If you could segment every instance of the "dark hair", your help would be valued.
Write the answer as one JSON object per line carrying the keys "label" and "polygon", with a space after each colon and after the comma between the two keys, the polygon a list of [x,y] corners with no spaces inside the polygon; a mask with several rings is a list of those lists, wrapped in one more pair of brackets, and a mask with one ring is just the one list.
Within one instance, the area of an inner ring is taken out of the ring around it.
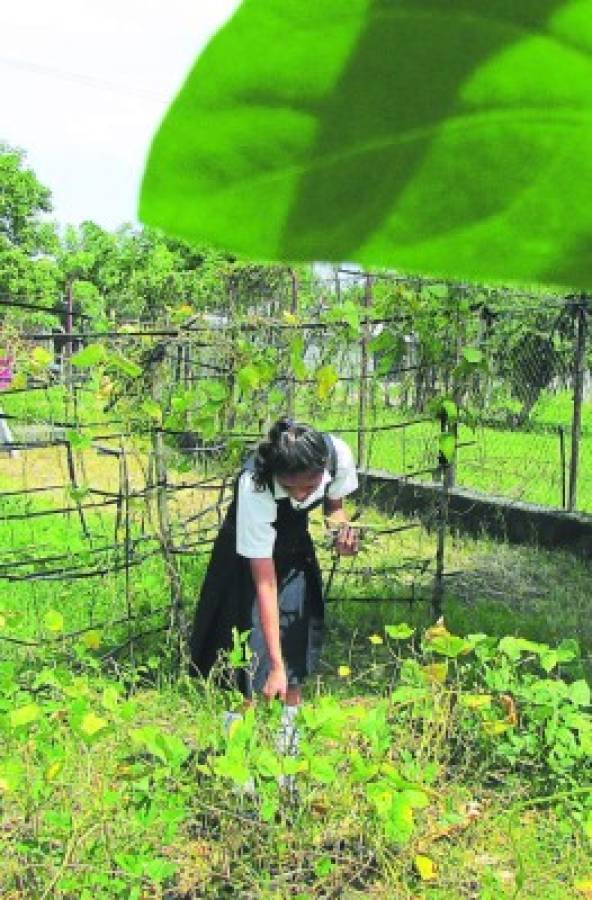
{"label": "dark hair", "polygon": [[254,463],[254,482],[261,491],[269,486],[274,475],[295,474],[305,472],[322,472],[325,468],[329,457],[323,434],[305,424],[296,422],[290,418],[284,417],[275,422],[268,433],[268,437],[259,444],[255,452]]}

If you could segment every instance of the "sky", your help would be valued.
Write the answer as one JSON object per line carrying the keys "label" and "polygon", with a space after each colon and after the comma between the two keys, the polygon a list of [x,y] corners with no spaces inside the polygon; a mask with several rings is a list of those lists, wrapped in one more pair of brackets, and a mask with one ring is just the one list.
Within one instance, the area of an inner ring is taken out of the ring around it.
{"label": "sky", "polygon": [[135,222],[139,183],[151,137],[199,51],[239,4],[239,0],[41,0],[4,0],[0,5],[0,141],[27,151],[27,162],[53,194],[53,218],[63,225],[91,219],[108,230],[127,222]]}

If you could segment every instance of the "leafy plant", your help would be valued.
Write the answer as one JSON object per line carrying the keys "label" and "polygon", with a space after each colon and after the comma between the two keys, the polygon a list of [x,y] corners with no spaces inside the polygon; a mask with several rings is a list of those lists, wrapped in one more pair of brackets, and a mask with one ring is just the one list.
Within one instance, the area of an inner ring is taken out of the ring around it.
{"label": "leafy plant", "polygon": [[347,16],[335,0],[305,8],[298,1],[243,3],[198,59],[154,139],[145,175],[140,205],[140,219],[191,240],[208,240],[254,258],[302,260],[355,260],[363,264],[473,278],[590,285],[592,274],[585,249],[591,220],[579,200],[587,175],[585,147],[590,143],[589,96],[577,87],[589,81],[590,3],[565,0],[529,0],[518,6],[500,0],[487,8],[470,0],[443,13],[438,6],[358,0],[348,3]]}

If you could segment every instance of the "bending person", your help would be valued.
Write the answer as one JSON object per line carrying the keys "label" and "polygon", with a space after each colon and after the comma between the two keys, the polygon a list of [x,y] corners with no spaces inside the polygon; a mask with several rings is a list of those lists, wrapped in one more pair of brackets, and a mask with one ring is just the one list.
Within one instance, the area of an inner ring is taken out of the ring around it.
{"label": "bending person", "polygon": [[252,654],[250,666],[239,674],[239,687],[247,699],[258,693],[269,699],[278,697],[291,706],[300,704],[300,684],[316,669],[322,645],[324,617],[321,574],[308,529],[308,513],[322,502],[332,524],[340,525],[335,545],[337,552],[348,556],[357,552],[357,532],[348,525],[342,499],[357,489],[357,474],[351,451],[344,441],[286,418],[278,420],[242,469],[235,482],[233,499],[215,542],[198,603],[191,640],[192,670],[207,677],[221,649],[228,650],[232,643],[232,629],[250,630],[249,643]]}

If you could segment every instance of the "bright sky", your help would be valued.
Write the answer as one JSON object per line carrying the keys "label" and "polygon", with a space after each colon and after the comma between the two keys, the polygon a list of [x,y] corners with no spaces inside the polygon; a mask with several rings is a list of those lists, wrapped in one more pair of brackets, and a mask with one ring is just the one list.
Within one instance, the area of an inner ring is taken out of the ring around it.
{"label": "bright sky", "polygon": [[135,218],[138,186],[151,136],[199,50],[239,4],[237,0],[39,0],[2,0],[0,7],[0,140],[26,150],[29,164],[53,193],[54,217],[62,224],[91,219],[109,230]]}

